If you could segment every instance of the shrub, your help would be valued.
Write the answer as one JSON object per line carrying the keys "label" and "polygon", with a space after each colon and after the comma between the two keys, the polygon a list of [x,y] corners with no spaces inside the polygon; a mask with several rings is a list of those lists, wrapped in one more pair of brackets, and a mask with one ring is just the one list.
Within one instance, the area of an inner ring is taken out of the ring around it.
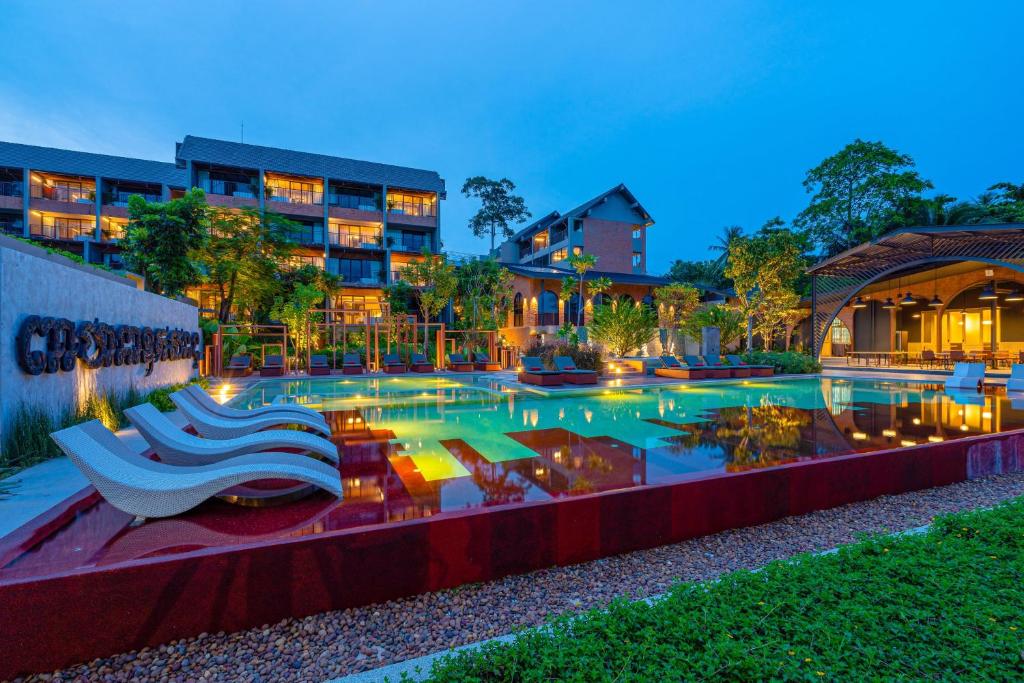
{"label": "shrub", "polygon": [[745,354],[742,359],[749,364],[756,365],[773,365],[777,374],[808,374],[821,372],[822,368],[821,363],[808,354],[793,351],[781,352],[752,351]]}
{"label": "shrub", "polygon": [[537,356],[541,358],[545,366],[550,369],[555,369],[553,360],[555,356],[568,356],[572,358],[577,368],[581,369],[594,370],[599,374],[603,373],[604,364],[600,350],[592,347],[584,346],[576,346],[562,342],[551,344],[543,344],[536,342],[522,353],[526,356]]}
{"label": "shrub", "polygon": [[591,339],[607,346],[611,352],[617,356],[625,356],[652,340],[658,329],[657,314],[647,306],[624,303],[595,307],[592,323],[587,328]]}

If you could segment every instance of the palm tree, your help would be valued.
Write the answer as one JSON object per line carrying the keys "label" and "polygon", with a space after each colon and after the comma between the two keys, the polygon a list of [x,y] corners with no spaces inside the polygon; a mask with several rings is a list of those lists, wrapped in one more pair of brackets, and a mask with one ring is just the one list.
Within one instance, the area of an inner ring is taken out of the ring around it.
{"label": "palm tree", "polygon": [[1024,183],[1018,184],[1007,182],[999,182],[988,188],[989,192],[995,193],[994,202],[998,204],[1007,203],[1024,202]]}
{"label": "palm tree", "polygon": [[716,265],[723,269],[727,263],[729,249],[733,240],[743,235],[743,227],[734,225],[724,227],[717,239],[717,244],[713,244],[709,248],[710,251],[719,253],[719,255],[715,260]]}
{"label": "palm tree", "polygon": [[597,258],[594,254],[574,253],[568,257],[567,261],[579,276],[579,297],[578,326],[583,326],[584,275],[596,265]]}

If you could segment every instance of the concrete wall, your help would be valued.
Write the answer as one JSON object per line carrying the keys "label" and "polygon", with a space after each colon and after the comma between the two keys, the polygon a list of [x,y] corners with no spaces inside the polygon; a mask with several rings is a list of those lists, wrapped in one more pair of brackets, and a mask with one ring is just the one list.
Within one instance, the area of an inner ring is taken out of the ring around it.
{"label": "concrete wall", "polygon": [[[194,306],[137,289],[134,281],[72,262],[64,257],[47,254],[43,249],[0,235],[0,397],[0,440],[4,424],[21,403],[35,403],[57,411],[73,407],[93,392],[119,393],[132,386],[145,390],[185,381],[193,375],[192,359],[156,362],[151,375],[147,377],[145,364],[88,368],[79,360],[73,371],[31,376],[18,365],[16,353],[16,336],[23,320],[31,315],[65,318],[75,323],[97,319],[113,326],[130,325],[198,331],[198,309]],[[32,348],[44,349],[45,339],[36,337]]]}

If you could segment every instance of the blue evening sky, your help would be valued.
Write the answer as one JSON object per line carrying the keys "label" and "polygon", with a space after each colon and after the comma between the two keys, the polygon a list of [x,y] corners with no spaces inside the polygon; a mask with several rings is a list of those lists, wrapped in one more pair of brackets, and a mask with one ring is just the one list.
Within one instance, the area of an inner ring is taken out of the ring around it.
{"label": "blue evening sky", "polygon": [[85,2],[63,3],[5,0],[0,7],[0,139],[171,161],[174,142],[189,134],[238,140],[241,121],[249,142],[438,170],[450,189],[442,210],[444,244],[452,251],[479,252],[486,247],[465,226],[475,207],[458,192],[467,175],[507,176],[516,182],[535,216],[572,207],[620,182],[626,183],[657,221],[649,236],[649,269],[662,273],[673,258],[700,258],[724,225],[738,224],[752,230],[777,213],[788,220],[807,203],[801,181],[808,168],[856,137],[882,141],[916,158],[920,171],[944,192],[968,199],[998,180],[1024,181],[1024,54],[1019,39],[1024,13],[1023,2],[505,2]]}

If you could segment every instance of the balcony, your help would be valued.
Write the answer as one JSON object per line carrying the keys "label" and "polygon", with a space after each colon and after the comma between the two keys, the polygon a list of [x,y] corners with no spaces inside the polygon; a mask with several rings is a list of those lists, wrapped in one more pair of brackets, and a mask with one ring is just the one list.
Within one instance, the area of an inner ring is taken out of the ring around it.
{"label": "balcony", "polygon": [[258,206],[258,183],[252,180],[233,180],[207,177],[205,170],[200,176],[197,186],[207,192],[207,202],[211,205],[232,208],[238,208]]}
{"label": "balcony", "polygon": [[19,217],[7,216],[0,216],[0,233],[10,236],[17,237],[23,237],[23,222],[20,216]]}
{"label": "balcony", "polygon": [[330,192],[329,200],[329,206],[368,212],[379,212],[381,208],[380,194],[378,193],[372,196],[366,196],[335,192]]}
{"label": "balcony", "polygon": [[7,180],[0,180],[0,209],[11,209],[18,210],[22,209],[23,201],[23,184],[21,181]]}
{"label": "balcony", "polygon": [[437,204],[436,195],[432,194],[417,194],[397,192],[387,194],[386,204],[389,218],[389,222],[430,227],[436,227]]}
{"label": "balcony", "polygon": [[330,231],[329,236],[329,245],[337,247],[359,249],[379,249],[382,247],[380,234],[362,234]]}
{"label": "balcony", "polygon": [[301,189],[267,186],[268,200],[273,202],[308,205],[322,205],[323,201],[323,192],[311,189]]}
{"label": "balcony", "polygon": [[324,242],[324,233],[322,225],[301,225],[289,231],[287,238],[288,240],[297,244],[308,245],[322,245]]}
{"label": "balcony", "polygon": [[30,234],[33,238],[60,241],[74,241],[93,238],[95,234],[95,224],[93,220],[47,215],[40,215],[33,213],[30,219]]}
{"label": "balcony", "polygon": [[105,206],[122,207],[127,207],[131,196],[137,195],[143,198],[146,202],[153,203],[161,202],[163,200],[162,193],[154,192],[147,192],[124,190],[115,190],[109,193],[104,193],[103,203]]}

